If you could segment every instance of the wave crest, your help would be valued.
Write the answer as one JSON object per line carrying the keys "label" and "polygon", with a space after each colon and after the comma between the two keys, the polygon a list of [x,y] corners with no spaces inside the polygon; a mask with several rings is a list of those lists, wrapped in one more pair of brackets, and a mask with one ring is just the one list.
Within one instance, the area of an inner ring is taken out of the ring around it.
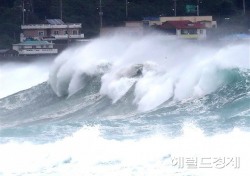
{"label": "wave crest", "polygon": [[65,51],[57,58],[50,73],[49,83],[58,96],[70,96],[84,87],[93,76],[102,75],[100,93],[111,98],[114,103],[121,99],[135,84],[134,91],[134,101],[140,111],[144,111],[153,109],[170,99],[179,100],[204,96],[213,92],[222,86],[230,83],[227,72],[234,69],[250,69],[250,61],[248,55],[248,45],[241,44],[216,48],[200,45],[186,41],[172,40],[160,35],[141,37],[137,37],[123,36],[119,35],[108,38],[103,38],[97,39],[87,45]]}

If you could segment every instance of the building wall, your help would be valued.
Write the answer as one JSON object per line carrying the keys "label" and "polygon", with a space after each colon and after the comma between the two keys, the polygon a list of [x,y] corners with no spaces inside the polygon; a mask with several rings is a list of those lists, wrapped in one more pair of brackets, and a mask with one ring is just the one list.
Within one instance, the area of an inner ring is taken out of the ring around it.
{"label": "building wall", "polygon": [[207,21],[208,21],[212,22],[213,20],[212,21],[212,16],[181,16],[177,17],[160,17],[160,22],[162,23],[168,21],[179,21],[188,20],[192,22]]}
{"label": "building wall", "polygon": [[44,45],[13,45],[12,49],[16,51],[21,55],[29,55],[46,54],[56,54],[58,53],[58,49],[54,49],[52,44],[48,44]]}
{"label": "building wall", "polygon": [[[52,28],[51,33],[52,36],[57,35],[66,35],[68,33],[70,35],[79,35],[80,34],[79,29],[53,29]],[[73,32],[74,31],[77,33],[73,34]]]}
{"label": "building wall", "polygon": [[[67,34],[64,32],[66,31],[70,34],[68,35],[73,35],[73,33],[74,30],[77,33],[75,34],[74,35],[78,35],[80,34],[79,29],[75,28],[76,29],[39,29],[40,30],[36,29],[27,29],[23,30],[24,37],[34,37],[32,38],[41,37],[48,37],[56,35],[63,35]],[[39,32],[43,32],[44,34],[43,36],[39,36]],[[49,30],[50,30],[50,36],[48,36],[49,32]],[[59,33],[55,34],[55,32],[56,31]]]}
{"label": "building wall", "polygon": [[45,37],[46,35],[47,37],[47,31],[43,29],[38,30],[36,29],[32,30],[25,30],[23,31],[24,37],[27,37],[25,38],[30,37],[39,37],[39,32],[43,32]]}
{"label": "building wall", "polygon": [[[217,22],[215,21],[213,21],[212,16],[181,16],[177,17],[160,17],[160,21],[155,24],[159,24],[158,25],[163,23],[167,21],[181,21],[186,20],[190,21],[194,23],[195,22],[204,22],[204,23],[207,29],[208,28],[216,28],[217,26]],[[154,22],[152,21],[151,20],[150,25]]]}
{"label": "building wall", "polygon": [[179,36],[181,35],[181,30],[180,29],[176,29],[176,35]]}
{"label": "building wall", "polygon": [[204,22],[205,26],[208,28],[216,28],[217,26],[217,22],[215,21],[213,21],[212,16],[180,16],[176,17],[160,17],[158,21],[153,20],[149,21],[151,20],[144,20],[143,22],[144,26],[147,25],[145,26],[159,25],[163,25],[161,24],[167,21],[180,21],[187,20],[193,22]]}
{"label": "building wall", "polygon": [[194,29],[196,30],[194,34],[186,34],[181,31],[186,29],[177,29],[176,32],[177,37],[181,38],[190,39],[195,39],[202,40],[206,39],[206,29]]}
{"label": "building wall", "polygon": [[56,49],[24,49],[26,50],[22,50],[18,51],[19,55],[36,55],[51,54],[57,54],[58,52],[58,50]]}

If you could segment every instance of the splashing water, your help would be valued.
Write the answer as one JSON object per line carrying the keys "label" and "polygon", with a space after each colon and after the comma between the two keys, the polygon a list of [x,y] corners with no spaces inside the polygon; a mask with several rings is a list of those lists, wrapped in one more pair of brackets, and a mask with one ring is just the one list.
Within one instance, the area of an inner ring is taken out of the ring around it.
{"label": "splashing water", "polygon": [[[250,173],[248,165],[250,156],[248,149],[250,133],[250,65],[249,48],[248,44],[220,45],[213,46],[197,42],[180,41],[158,34],[140,37],[117,35],[112,37],[97,39],[87,45],[65,51],[58,56],[54,62],[48,80],[49,84],[43,83],[29,89],[4,98],[0,99],[0,175],[90,175],[140,175],[209,176],[213,175],[224,176],[246,176]],[[4,87],[10,86],[6,81]]]}
{"label": "splashing water", "polygon": [[[188,42],[184,43],[180,41],[169,40],[160,35],[158,36],[151,36],[140,38],[123,36],[106,39],[100,39],[84,47],[64,52],[57,60],[50,75],[50,83],[55,92],[60,96],[65,95],[72,95],[78,90],[84,87],[84,77],[87,75],[91,76],[103,73],[101,66],[105,65],[110,67],[102,77],[102,86],[100,92],[111,97],[114,103],[118,100],[135,84],[135,102],[138,106],[139,110],[149,110],[158,106],[172,97],[177,100],[180,100],[192,97],[203,96],[214,91],[226,81],[223,74],[223,70],[236,68],[243,69],[250,69],[249,50],[247,45],[230,46],[222,49],[214,49],[207,47],[201,47],[197,45],[192,45]],[[140,76],[133,73],[137,71],[142,71]],[[141,65],[140,69],[134,70],[136,65]]]}

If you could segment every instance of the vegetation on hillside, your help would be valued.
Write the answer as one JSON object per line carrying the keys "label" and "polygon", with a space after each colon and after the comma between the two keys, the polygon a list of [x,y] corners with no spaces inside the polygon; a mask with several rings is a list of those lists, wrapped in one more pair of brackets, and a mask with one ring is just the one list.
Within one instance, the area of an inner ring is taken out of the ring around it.
{"label": "vegetation on hillside", "polygon": [[[20,26],[22,23],[22,5],[24,2],[25,12],[25,23],[38,23],[42,22],[47,18],[60,18],[60,0],[0,0],[0,48],[6,47],[19,40]],[[126,18],[126,0],[102,0],[103,22],[103,26],[117,26],[122,24],[126,20],[141,20],[145,17],[152,16],[174,16],[174,0],[127,0],[127,12],[128,16]],[[247,28],[249,23],[248,18],[250,15],[250,1],[245,0],[246,6],[246,14],[243,16],[243,0],[199,0],[200,15],[213,15],[218,22],[223,25],[239,25]],[[75,22],[82,23],[83,31],[87,37],[98,35],[100,23],[99,11],[100,5],[100,0],[62,0],[63,6],[63,21],[68,22]],[[177,0],[177,15],[196,15],[196,12],[186,12],[186,5],[197,5],[197,0]]]}

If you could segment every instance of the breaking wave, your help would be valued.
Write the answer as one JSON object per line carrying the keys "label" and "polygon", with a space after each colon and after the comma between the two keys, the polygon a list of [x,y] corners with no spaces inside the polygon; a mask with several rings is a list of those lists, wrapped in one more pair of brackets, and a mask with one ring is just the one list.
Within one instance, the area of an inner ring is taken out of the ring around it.
{"label": "breaking wave", "polygon": [[248,74],[250,65],[249,49],[247,45],[243,44],[228,46],[222,48],[216,49],[210,46],[203,46],[198,43],[185,42],[166,38],[166,36],[157,35],[157,36],[138,37],[120,36],[115,36],[111,38],[104,38],[98,39],[86,46],[80,47],[73,50],[68,50],[61,54],[56,60],[51,72],[49,81],[52,88],[58,96],[71,96],[79,90],[84,88],[89,81],[93,76],[102,75],[100,93],[111,98],[114,103],[126,94],[134,84],[134,102],[140,111],[152,110],[163,103],[171,99],[178,100],[201,97],[211,93],[223,86],[231,83],[230,73],[235,69]]}

